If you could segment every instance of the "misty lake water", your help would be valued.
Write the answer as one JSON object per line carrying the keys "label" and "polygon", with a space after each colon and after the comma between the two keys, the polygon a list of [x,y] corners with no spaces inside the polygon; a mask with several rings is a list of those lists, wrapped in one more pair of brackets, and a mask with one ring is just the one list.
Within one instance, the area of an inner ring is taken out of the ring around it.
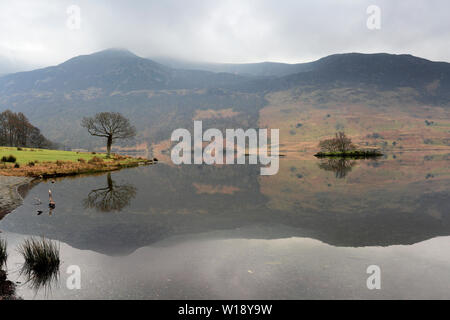
{"label": "misty lake water", "polygon": [[[9,241],[8,278],[17,282],[17,296],[28,299],[259,299],[450,298],[450,153],[437,153],[403,152],[376,160],[321,161],[308,154],[281,159],[279,174],[272,176],[259,176],[259,166],[244,165],[212,166],[174,166],[163,163],[99,175],[59,179],[53,184],[49,181],[35,183],[26,190],[24,204],[0,221],[1,236]],[[37,289],[19,272],[22,258],[14,248],[31,236],[44,236],[59,242],[62,262],[58,279]],[[81,290],[69,290],[66,285],[67,268],[73,264],[81,269]],[[381,290],[369,290],[365,282],[369,276],[366,271],[371,264],[381,268]],[[49,188],[53,193],[57,207],[50,213],[46,204]],[[42,199],[44,204],[36,206],[36,198]]]}

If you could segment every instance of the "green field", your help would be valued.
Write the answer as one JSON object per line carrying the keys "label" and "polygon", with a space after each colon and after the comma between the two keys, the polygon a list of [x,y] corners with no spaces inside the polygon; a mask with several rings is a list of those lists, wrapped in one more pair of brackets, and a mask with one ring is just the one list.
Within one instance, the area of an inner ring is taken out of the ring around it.
{"label": "green field", "polygon": [[106,153],[101,153],[93,154],[89,152],[78,152],[55,150],[42,149],[28,148],[22,148],[22,150],[18,150],[18,148],[14,147],[0,147],[0,159],[4,156],[9,157],[7,156],[12,155],[17,158],[16,162],[20,164],[26,164],[30,162],[56,162],[57,160],[64,161],[70,161],[77,162],[81,158],[87,161],[96,156],[101,158],[106,159]]}

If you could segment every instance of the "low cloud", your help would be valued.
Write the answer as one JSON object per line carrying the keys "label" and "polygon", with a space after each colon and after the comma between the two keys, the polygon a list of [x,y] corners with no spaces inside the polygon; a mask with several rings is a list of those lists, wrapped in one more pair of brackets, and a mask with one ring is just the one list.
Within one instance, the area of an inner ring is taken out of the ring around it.
{"label": "low cloud", "polygon": [[[196,61],[221,62],[251,62],[266,61],[301,62],[313,60],[333,53],[350,52],[375,52],[408,53],[434,60],[449,61],[450,22],[447,16],[450,9],[450,3],[446,0],[429,2],[425,0],[403,1],[357,1],[345,0],[337,1],[327,0],[308,2],[293,0],[276,1],[272,0],[237,0],[219,1],[197,0],[182,1],[168,0],[134,1],[130,2],[98,0],[94,1],[52,1],[48,0],[28,1],[19,1],[0,3],[0,61],[16,61],[25,65],[44,66],[57,64],[74,56],[113,47],[126,48],[144,57],[170,57]],[[366,10],[369,5],[378,5],[381,10],[381,30],[369,30],[366,26],[367,15]],[[66,26],[68,15],[66,11],[71,4],[80,7],[81,29],[72,30]]]}

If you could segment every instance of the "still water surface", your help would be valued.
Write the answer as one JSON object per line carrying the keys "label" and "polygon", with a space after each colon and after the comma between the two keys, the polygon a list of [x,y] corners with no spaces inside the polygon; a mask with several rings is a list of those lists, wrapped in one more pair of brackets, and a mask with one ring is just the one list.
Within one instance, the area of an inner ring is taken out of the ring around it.
{"label": "still water surface", "polygon": [[[53,184],[49,181],[35,184],[27,191],[23,205],[0,221],[1,236],[7,239],[10,256],[8,263],[9,280],[18,281],[17,295],[26,299],[109,299],[267,299],[450,298],[450,153],[436,153],[406,152],[378,160],[320,161],[311,156],[289,157],[280,161],[280,170],[277,175],[260,177],[258,166],[173,166],[165,164],[124,170],[102,175],[60,179]],[[58,241],[63,262],[58,279],[41,288],[35,288],[19,272],[22,259],[14,248],[30,236],[44,236]],[[381,290],[368,290],[366,268],[371,265],[379,265],[382,274]],[[80,266],[82,279],[80,290],[68,290],[66,269],[71,265]],[[46,206],[48,189],[52,189],[57,208],[50,213]],[[36,205],[36,198],[43,199],[44,205]]]}

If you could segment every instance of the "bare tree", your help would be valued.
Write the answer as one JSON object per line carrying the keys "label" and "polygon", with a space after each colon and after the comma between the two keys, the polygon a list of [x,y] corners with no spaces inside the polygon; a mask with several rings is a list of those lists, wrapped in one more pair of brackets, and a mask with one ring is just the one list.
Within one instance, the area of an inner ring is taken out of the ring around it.
{"label": "bare tree", "polygon": [[356,149],[356,146],[352,143],[351,139],[346,136],[344,132],[338,132],[335,134],[335,138],[324,140],[319,143],[319,146],[322,152],[346,152],[351,151]]}
{"label": "bare tree", "polygon": [[107,139],[107,156],[110,157],[111,147],[113,142],[118,139],[123,139],[132,138],[136,135],[136,131],[134,127],[130,123],[130,121],[121,114],[116,112],[104,112],[96,114],[94,117],[87,117],[83,118],[81,125],[86,128],[90,134],[94,136],[103,137]]}

